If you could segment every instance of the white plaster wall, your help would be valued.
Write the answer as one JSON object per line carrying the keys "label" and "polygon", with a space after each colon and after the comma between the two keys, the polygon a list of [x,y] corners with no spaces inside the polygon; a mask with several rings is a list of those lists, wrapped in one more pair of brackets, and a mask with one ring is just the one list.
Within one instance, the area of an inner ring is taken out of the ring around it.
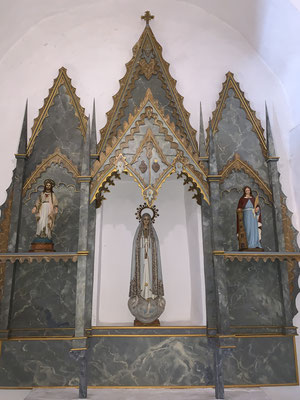
{"label": "white plaster wall", "polygon": [[[202,243],[201,228],[198,223],[197,211],[201,209],[192,198],[191,192],[185,193],[183,181],[171,178],[165,182],[160,191],[156,204],[159,210],[159,215],[154,226],[159,237],[166,304],[166,308],[160,319],[162,325],[206,325],[205,302],[205,291],[202,252]],[[103,204],[103,209],[97,209],[97,234],[96,245],[97,251],[95,263],[96,272],[94,282],[93,315],[93,325],[107,325],[132,324],[134,318],[130,313],[127,306],[129,287],[133,238],[138,224],[135,215],[136,208],[143,202],[140,190],[132,178],[124,178],[112,188]]]}

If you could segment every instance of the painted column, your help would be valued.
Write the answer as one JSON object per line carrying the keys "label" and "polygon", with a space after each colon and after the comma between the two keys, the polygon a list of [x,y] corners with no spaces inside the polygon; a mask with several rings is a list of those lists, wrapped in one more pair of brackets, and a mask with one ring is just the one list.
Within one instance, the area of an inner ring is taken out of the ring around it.
{"label": "painted column", "polygon": [[[87,262],[87,272],[86,295],[86,309],[85,328],[91,328],[92,324],[92,311],[93,289],[94,262],[95,250],[95,241],[96,219],[96,210],[95,203],[89,204],[88,231],[88,246],[89,252]],[[95,104],[94,100],[93,107],[93,112],[91,132],[90,141],[90,158],[91,162],[98,159],[99,155],[97,153],[97,144],[96,123]]]}
{"label": "painted column", "polygon": [[[19,231],[22,214],[22,192],[24,181],[24,175],[26,163],[27,137],[27,114],[28,104],[26,103],[25,111],[18,149],[18,152],[15,156],[17,160],[15,169],[13,175],[13,188],[12,186],[13,196],[11,212],[10,227],[8,247],[8,252],[14,253],[18,252]],[[7,337],[9,326],[9,319],[11,307],[13,292],[14,273],[17,262],[15,264],[8,262],[6,264],[4,288],[3,297],[1,305],[0,330],[0,337]]]}
{"label": "painted column", "polygon": [[[269,179],[273,196],[273,212],[275,224],[275,239],[277,248],[276,250],[280,252],[285,252],[285,242],[283,228],[283,224],[281,206],[281,186],[279,180],[279,175],[277,167],[277,163],[279,159],[276,155],[267,107],[266,105],[266,133],[267,139],[268,157],[267,161],[268,167]],[[285,333],[293,333],[295,331],[290,332],[290,328],[293,326],[289,288],[287,262],[278,262],[280,270],[280,279],[283,303],[284,311],[284,319]]]}
{"label": "painted column", "polygon": [[221,344],[229,333],[230,329],[229,324],[229,310],[224,257],[223,259],[224,249],[224,244],[223,233],[220,227],[223,227],[220,206],[219,182],[221,177],[218,175],[218,171],[213,133],[211,127],[211,121],[209,121],[209,174],[207,177],[210,189],[211,231],[212,255],[212,262],[215,286],[216,331],[215,335],[211,332],[210,342],[214,352],[215,395],[216,399],[224,399],[224,385],[223,362],[223,352]]}
{"label": "painted column", "polygon": [[[211,222],[212,218],[211,213],[211,206],[204,201],[202,201],[201,210],[202,227],[203,237],[203,250],[204,258],[205,280],[206,302],[207,327],[208,335],[216,335],[217,331],[217,311],[216,306],[217,302],[216,295],[216,291],[214,275],[213,260],[212,234],[211,227]],[[208,169],[208,157],[207,153],[203,120],[202,107],[200,102],[200,113],[199,136],[199,148],[200,162],[202,162],[205,168]]]}
{"label": "painted column", "polygon": [[88,127],[86,137],[84,138],[81,174],[78,178],[80,185],[80,201],[79,224],[78,253],[77,269],[76,292],[75,330],[75,339],[72,343],[73,347],[70,351],[70,356],[78,362],[80,370],[79,379],[79,398],[87,398],[87,362],[86,357],[87,343],[87,339],[85,335],[86,320],[87,318],[86,314],[87,310],[86,305],[88,282],[89,282],[88,271],[88,258],[89,254],[88,247],[89,213],[90,181],[90,123],[88,120]]}

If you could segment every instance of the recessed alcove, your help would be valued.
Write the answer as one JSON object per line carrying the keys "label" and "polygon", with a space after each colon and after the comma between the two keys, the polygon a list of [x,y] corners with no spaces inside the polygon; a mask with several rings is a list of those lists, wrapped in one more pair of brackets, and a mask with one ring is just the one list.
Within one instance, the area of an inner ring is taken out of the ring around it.
{"label": "recessed alcove", "polygon": [[[166,308],[160,319],[162,325],[206,325],[205,296],[201,218],[201,208],[192,197],[193,193],[188,191],[188,187],[183,185],[183,180],[171,175],[164,183],[160,189],[158,198],[155,203],[159,210],[159,215],[154,225],[159,239],[166,304]],[[115,186],[110,186],[110,192],[105,195],[106,199],[97,211],[96,230],[96,247],[93,304],[93,326],[110,325],[133,325],[133,318],[127,306],[129,287],[133,238],[139,222],[135,217],[136,209],[142,201],[139,187],[131,177],[122,174],[121,180],[115,181]]]}

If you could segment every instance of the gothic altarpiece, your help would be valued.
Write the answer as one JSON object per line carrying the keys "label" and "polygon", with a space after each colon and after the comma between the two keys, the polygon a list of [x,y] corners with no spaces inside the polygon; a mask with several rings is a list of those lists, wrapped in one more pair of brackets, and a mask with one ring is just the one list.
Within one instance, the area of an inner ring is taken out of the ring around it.
{"label": "gothic altarpiece", "polygon": [[[1,387],[80,386],[80,396],[85,398],[87,386],[96,387],[148,386],[153,387],[215,387],[217,398],[223,398],[224,386],[257,385],[292,385],[298,383],[294,339],[297,331],[292,322],[296,307],[299,250],[296,243],[296,236],[280,185],[270,123],[267,115],[266,134],[232,73],[228,72],[205,137],[201,116],[199,142],[189,122],[189,113],[183,108],[183,99],[176,90],[176,81],[170,76],[169,66],[162,57],[162,49],[156,40],[149,25],[150,16],[146,13],[146,27],[134,48],[112,108],[107,114],[107,124],[100,132],[100,143],[96,143],[95,106],[91,124],[86,116],[65,69],[61,68],[33,126],[31,137],[27,145],[27,107],[25,114],[12,182],[7,191],[7,199],[2,208],[0,225],[1,247],[0,261],[1,277],[1,366],[0,383]],[[136,207],[144,201],[149,208],[155,205],[166,182],[174,175],[186,186],[201,213],[207,326],[125,326],[92,327],[92,303],[95,239],[96,208],[109,207],[109,190],[118,184],[122,176],[139,186],[140,195],[136,199]],[[52,234],[56,252],[28,252],[36,229],[32,209],[46,179],[52,179],[56,184],[54,191],[59,203],[57,222]],[[263,223],[262,234],[263,251],[238,251],[236,232],[236,207],[245,185],[249,185],[259,200]]]}

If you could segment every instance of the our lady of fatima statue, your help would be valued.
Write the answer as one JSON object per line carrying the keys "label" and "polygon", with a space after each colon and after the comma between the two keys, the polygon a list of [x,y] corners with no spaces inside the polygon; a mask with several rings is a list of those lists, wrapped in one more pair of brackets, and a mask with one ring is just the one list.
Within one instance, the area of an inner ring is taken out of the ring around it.
{"label": "our lady of fatima statue", "polygon": [[153,226],[153,220],[148,213],[144,213],[140,218],[140,222],[134,237],[132,253],[130,286],[128,306],[131,312],[136,318],[135,325],[159,325],[158,318],[164,310],[165,304],[163,283],[159,242],[156,232]]}

